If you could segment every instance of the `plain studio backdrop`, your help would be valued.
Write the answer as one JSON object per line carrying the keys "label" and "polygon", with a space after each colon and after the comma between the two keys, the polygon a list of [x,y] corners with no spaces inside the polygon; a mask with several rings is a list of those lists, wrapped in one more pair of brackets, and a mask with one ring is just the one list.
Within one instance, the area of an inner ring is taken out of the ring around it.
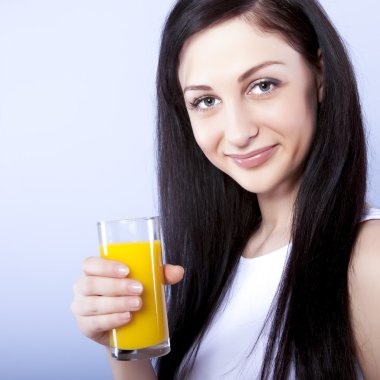
{"label": "plain studio backdrop", "polygon": [[[112,379],[103,348],[80,335],[69,308],[72,297],[72,284],[81,274],[81,263],[85,257],[99,254],[95,221],[104,219],[157,214],[154,151],[155,100],[155,73],[161,28],[173,1],[165,0],[148,2],[124,0],[101,1],[97,0],[0,0],[0,224],[1,252],[0,283],[1,287],[0,378],[6,380],[36,379],[41,380]],[[370,169],[369,200],[380,206],[380,123],[379,100],[380,76],[378,71],[380,36],[376,26],[379,9],[376,0],[351,1],[343,0],[323,0],[323,4],[347,43],[356,69],[368,134]]]}

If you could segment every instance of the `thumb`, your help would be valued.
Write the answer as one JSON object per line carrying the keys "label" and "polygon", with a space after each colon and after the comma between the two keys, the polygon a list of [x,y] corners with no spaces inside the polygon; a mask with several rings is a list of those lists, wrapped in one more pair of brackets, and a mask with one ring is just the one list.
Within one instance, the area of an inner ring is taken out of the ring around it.
{"label": "thumb", "polygon": [[173,285],[179,282],[183,279],[184,275],[184,268],[181,266],[177,265],[165,264],[164,267],[164,271],[165,283],[171,285]]}

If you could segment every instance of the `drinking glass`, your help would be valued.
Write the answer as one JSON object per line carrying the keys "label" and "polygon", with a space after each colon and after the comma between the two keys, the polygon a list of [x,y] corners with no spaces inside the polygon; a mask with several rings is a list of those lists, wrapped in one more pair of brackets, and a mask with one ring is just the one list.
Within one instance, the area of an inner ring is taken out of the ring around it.
{"label": "drinking glass", "polygon": [[159,217],[147,217],[143,218],[104,221],[98,222],[98,229],[101,257],[112,260],[116,260],[125,263],[129,269],[128,277],[138,280],[143,284],[144,290],[142,296],[143,305],[141,309],[132,313],[132,320],[124,326],[110,331],[110,345],[112,356],[119,360],[134,360],[145,359],[162,356],[170,352],[170,344],[167,320],[162,257]]}

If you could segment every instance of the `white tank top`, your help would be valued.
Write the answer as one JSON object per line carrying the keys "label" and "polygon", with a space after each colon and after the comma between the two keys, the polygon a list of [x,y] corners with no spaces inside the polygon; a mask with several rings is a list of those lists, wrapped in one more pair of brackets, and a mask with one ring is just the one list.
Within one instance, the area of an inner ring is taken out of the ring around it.
{"label": "white tank top", "polygon": [[[265,255],[249,259],[241,257],[234,280],[226,297],[201,341],[192,370],[188,378],[190,380],[250,380],[259,378],[261,367],[264,357],[270,326],[268,322],[260,336],[260,334],[278,288],[289,250],[289,245]],[[380,219],[380,209],[368,209],[362,220]],[[295,379],[294,369],[292,365],[289,379]],[[363,378],[357,365],[358,379]],[[257,344],[253,346],[257,339]]]}

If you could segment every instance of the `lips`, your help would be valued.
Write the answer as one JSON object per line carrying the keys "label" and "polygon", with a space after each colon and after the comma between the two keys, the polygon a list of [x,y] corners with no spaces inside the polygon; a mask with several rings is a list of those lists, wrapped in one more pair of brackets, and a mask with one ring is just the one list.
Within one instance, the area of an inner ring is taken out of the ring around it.
{"label": "lips", "polygon": [[272,156],[276,149],[277,145],[274,145],[261,148],[243,155],[228,154],[229,157],[240,167],[247,169],[256,167],[264,163]]}

